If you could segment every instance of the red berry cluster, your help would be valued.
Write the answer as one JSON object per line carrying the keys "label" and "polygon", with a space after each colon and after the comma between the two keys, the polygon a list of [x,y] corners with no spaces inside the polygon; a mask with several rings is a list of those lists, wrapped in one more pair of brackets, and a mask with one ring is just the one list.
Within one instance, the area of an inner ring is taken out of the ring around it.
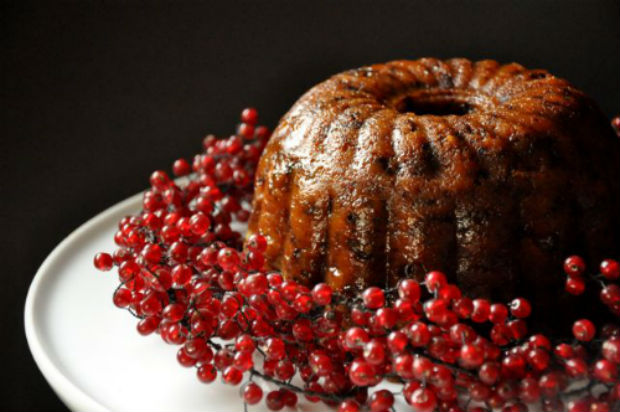
{"label": "red berry cluster", "polygon": [[[488,411],[521,412],[536,404],[542,411],[605,412],[619,406],[620,325],[607,325],[598,330],[589,319],[578,320],[573,327],[574,341],[556,342],[541,334],[528,335],[527,319],[531,313],[530,303],[521,297],[505,303],[467,297],[439,271],[428,272],[423,280],[404,279],[393,290],[370,287],[358,294],[340,292],[321,282],[311,288],[283,278],[280,273],[264,271],[267,240],[258,234],[248,238],[243,249],[241,235],[231,228],[231,222],[248,220],[254,171],[270,132],[263,126],[256,127],[257,111],[245,108],[236,134],[223,140],[209,135],[204,139],[204,152],[195,156],[191,164],[181,158],[172,165],[175,176],[191,175],[186,184],[176,184],[164,171],[153,172],[140,214],[122,219],[114,239],[119,248],[112,254],[100,253],[95,256],[95,267],[106,272],[117,265],[120,283],[113,296],[114,304],[131,312],[140,319],[136,327],[142,336],[157,332],[166,343],[180,345],[176,358],[183,367],[194,367],[199,380],[208,384],[219,376],[226,384],[242,385],[242,396],[247,405],[260,402],[264,394],[257,381],[270,381],[280,388],[265,394],[266,406],[273,411],[296,406],[300,394],[311,402],[323,401],[343,412],[392,410],[396,397],[402,397],[414,411]],[[601,264],[602,300],[618,316],[618,286],[610,282],[618,279],[618,263],[608,259]],[[573,256],[565,262],[568,292],[584,291],[584,260]],[[402,390],[372,389],[383,381],[401,384]]]}
{"label": "red berry cluster", "polygon": [[565,286],[565,290],[569,293],[575,295],[582,295],[585,291],[587,281],[598,285],[601,289],[599,295],[601,301],[615,316],[620,316],[620,286],[616,283],[620,278],[620,265],[616,260],[610,259],[603,260],[600,264],[599,269],[599,274],[585,276],[586,267],[585,262],[580,256],[569,256],[564,263],[564,270],[567,276]]}

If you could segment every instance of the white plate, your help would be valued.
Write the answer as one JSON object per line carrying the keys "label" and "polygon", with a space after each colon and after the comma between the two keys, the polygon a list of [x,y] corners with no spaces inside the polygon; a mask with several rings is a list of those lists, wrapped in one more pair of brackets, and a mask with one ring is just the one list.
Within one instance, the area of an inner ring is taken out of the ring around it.
{"label": "white plate", "polygon": [[[238,412],[243,410],[243,403],[239,395],[239,388],[225,385],[218,381],[208,385],[200,383],[195,375],[195,368],[182,368],[175,359],[178,346],[166,345],[157,334],[146,337],[139,336],[135,328],[137,320],[124,311],[113,306],[111,296],[118,283],[116,271],[100,272],[93,267],[93,255],[100,251],[114,251],[113,237],[118,222],[123,216],[136,213],[140,209],[142,195],[138,194],[108,209],[81,226],[60,243],[41,265],[29,289],[25,307],[25,328],[29,347],[37,364],[50,385],[62,400],[74,411],[197,411]],[[297,411],[324,411],[330,408],[323,404],[313,404],[301,398]],[[267,410],[263,402],[249,409],[250,411]],[[261,382],[263,389],[269,388]]]}

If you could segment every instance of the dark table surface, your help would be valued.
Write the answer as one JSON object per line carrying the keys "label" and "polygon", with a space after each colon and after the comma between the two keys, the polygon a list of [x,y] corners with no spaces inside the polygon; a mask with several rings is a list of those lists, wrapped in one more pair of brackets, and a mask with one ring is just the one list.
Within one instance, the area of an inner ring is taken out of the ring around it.
{"label": "dark table surface", "polygon": [[232,133],[240,109],[249,104],[258,107],[266,124],[273,125],[302,92],[331,74],[368,63],[421,56],[487,58],[544,68],[570,80],[596,99],[608,116],[620,112],[620,10],[618,1],[526,1],[511,2],[489,1],[317,2],[260,2],[203,4],[137,2],[3,3],[0,7],[1,190],[2,270],[0,337],[0,404],[9,410],[61,410],[65,409],[41,376],[28,351],[23,330],[22,311],[28,284],[43,259],[68,233],[95,214],[145,187],[150,170],[168,167],[175,158],[190,155],[199,149],[201,137],[207,132]]}

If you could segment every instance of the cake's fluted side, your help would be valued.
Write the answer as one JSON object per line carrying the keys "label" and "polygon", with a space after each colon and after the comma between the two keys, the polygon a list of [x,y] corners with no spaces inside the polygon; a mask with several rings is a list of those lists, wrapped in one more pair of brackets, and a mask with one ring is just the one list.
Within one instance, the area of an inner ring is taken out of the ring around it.
{"label": "cake's fluted side", "polygon": [[[259,232],[268,237],[267,261],[287,276],[310,284],[324,280],[338,289],[345,286],[392,285],[401,277],[420,277],[428,269],[444,270],[469,294],[502,300],[524,293],[536,302],[546,300],[563,285],[560,263],[567,254],[582,253],[592,260],[617,255],[619,247],[620,146],[608,123],[590,99],[567,82],[541,70],[529,70],[517,64],[500,65],[494,61],[420,59],[369,66],[336,75],[305,93],[282,119],[265,150],[257,170],[253,212],[249,226],[250,233]],[[419,114],[426,107],[457,113],[453,115]]]}

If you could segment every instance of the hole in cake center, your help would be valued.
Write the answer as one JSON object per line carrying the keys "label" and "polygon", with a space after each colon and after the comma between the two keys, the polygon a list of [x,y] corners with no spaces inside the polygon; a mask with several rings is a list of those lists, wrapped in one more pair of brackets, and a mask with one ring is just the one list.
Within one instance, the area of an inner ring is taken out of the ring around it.
{"label": "hole in cake center", "polygon": [[410,112],[419,115],[430,115],[441,116],[454,115],[461,116],[471,112],[472,108],[468,103],[462,102],[441,100],[439,101],[421,101],[408,96],[403,99],[397,107],[397,110],[402,113]]}
{"label": "hole in cake center", "polygon": [[453,91],[439,90],[434,90],[419,90],[413,93],[401,96],[393,101],[392,106],[401,113],[413,113],[417,115],[449,116],[450,115],[462,116],[472,112],[476,107],[471,96]]}

